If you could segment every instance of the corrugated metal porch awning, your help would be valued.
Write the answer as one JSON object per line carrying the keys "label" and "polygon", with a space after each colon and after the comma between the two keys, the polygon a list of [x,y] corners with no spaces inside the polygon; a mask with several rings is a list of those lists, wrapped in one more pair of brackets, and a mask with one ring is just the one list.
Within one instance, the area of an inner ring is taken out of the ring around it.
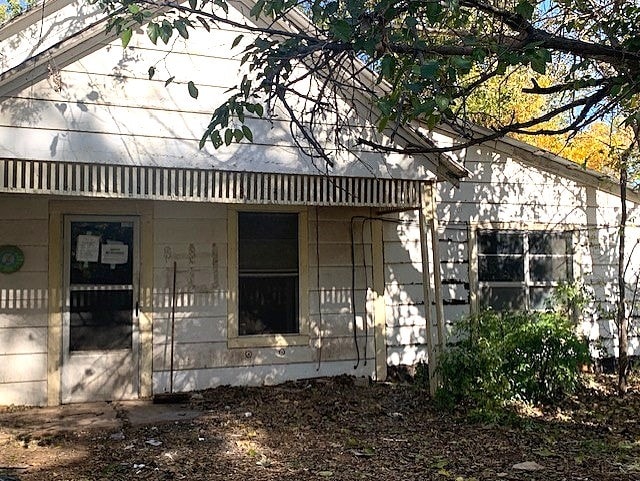
{"label": "corrugated metal porch awning", "polygon": [[420,205],[420,184],[425,181],[373,178],[248,172],[140,166],[0,159],[0,192],[59,195],[84,197],[140,199],[205,202],[290,205],[323,205],[401,207],[415,207]]}

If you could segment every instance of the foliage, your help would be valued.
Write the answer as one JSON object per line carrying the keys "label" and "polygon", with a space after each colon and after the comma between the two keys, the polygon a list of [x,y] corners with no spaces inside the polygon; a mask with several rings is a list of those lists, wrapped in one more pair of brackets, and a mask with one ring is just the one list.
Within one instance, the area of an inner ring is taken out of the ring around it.
{"label": "foliage", "polygon": [[0,23],[7,21],[23,12],[35,3],[35,0],[7,0],[4,2],[0,3]]}
{"label": "foliage", "polygon": [[439,369],[442,377],[442,385],[437,394],[437,399],[442,405],[450,407],[459,404],[489,412],[500,410],[507,401],[521,401],[535,403],[552,403],[575,391],[580,385],[580,367],[590,361],[587,342],[576,335],[571,321],[556,313],[497,312],[488,310],[476,316],[461,321],[457,324],[454,336],[458,341],[449,346],[441,357]]}
{"label": "foliage", "polygon": [[[256,23],[235,20],[228,13],[232,4],[226,0],[194,0],[181,4],[166,0],[96,0],[111,17],[110,25],[127,44],[140,25],[153,43],[178,36],[188,40],[193,28],[211,30],[225,24],[239,32],[231,47],[240,53],[246,74],[214,113],[203,138],[218,146],[248,138],[251,117],[277,113],[276,104],[285,112],[309,151],[331,164],[331,152],[343,147],[355,151],[365,148],[412,153],[454,150],[508,134],[577,134],[595,122],[608,120],[623,110],[630,121],[637,117],[640,86],[636,80],[640,69],[640,4],[636,1],[588,0],[577,2],[570,0],[377,0],[256,0],[250,12]],[[512,68],[521,66],[543,76],[553,68],[556,72],[551,83],[540,82],[536,76],[516,86],[528,105],[531,98],[549,98],[540,111],[529,112],[485,133],[469,126],[467,98],[487,89],[492,81],[510,84]],[[393,135],[399,125],[418,122],[424,129],[447,123],[459,133],[459,143],[447,147],[430,146],[404,139],[400,146],[385,144],[379,136],[367,135],[353,126],[351,112],[345,112],[337,98],[356,100],[355,92],[366,97],[365,106],[376,106],[369,114],[377,118],[378,129]],[[335,146],[319,141],[321,128],[329,119],[336,127]],[[265,103],[267,108],[258,111],[256,106]],[[309,20],[299,14],[304,10]]]}
{"label": "foliage", "polygon": [[[543,115],[549,101],[554,99],[541,94],[528,94],[524,92],[532,81],[543,87],[549,87],[555,80],[565,74],[556,70],[543,75],[536,73],[529,67],[520,67],[509,68],[504,77],[495,77],[486,81],[482,90],[475,90],[465,99],[467,115],[471,121],[492,129],[502,129],[514,122],[518,123]],[[520,133],[511,134],[517,139],[573,161],[585,167],[603,172],[612,172],[615,167],[615,159],[633,140],[633,133],[629,127],[625,127],[621,118],[615,118],[605,121],[596,121],[578,132],[549,135],[532,135]],[[565,116],[542,122],[539,126],[552,131],[561,128]]]}
{"label": "foliage", "polygon": [[593,299],[592,295],[581,282],[576,281],[572,282],[561,282],[554,288],[548,308],[554,311],[559,315],[564,317],[569,320],[574,320],[578,318],[579,314]]}

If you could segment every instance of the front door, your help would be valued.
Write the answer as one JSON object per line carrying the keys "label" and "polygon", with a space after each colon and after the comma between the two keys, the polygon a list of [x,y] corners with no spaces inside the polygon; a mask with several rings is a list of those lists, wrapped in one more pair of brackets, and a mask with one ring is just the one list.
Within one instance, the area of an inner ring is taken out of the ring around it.
{"label": "front door", "polygon": [[62,403],[132,399],[138,397],[139,385],[139,368],[138,357],[139,345],[137,309],[139,259],[138,252],[138,219],[134,217],[88,216],[66,216],[65,221],[65,269],[65,309],[63,320]]}

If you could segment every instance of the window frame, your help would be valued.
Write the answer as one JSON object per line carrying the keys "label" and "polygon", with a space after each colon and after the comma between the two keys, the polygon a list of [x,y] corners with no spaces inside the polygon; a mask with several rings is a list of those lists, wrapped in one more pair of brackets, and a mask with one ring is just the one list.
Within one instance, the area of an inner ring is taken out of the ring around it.
{"label": "window frame", "polygon": [[525,305],[518,307],[523,310],[531,310],[530,304],[531,288],[542,287],[554,287],[559,285],[562,281],[540,281],[531,279],[530,262],[532,258],[540,255],[530,254],[527,239],[523,239],[523,261],[524,277],[523,281],[479,281],[479,272],[480,257],[478,249],[478,234],[483,231],[506,232],[518,233],[524,238],[528,238],[528,234],[544,232],[569,235],[571,251],[566,255],[569,257],[568,266],[571,270],[567,282],[573,282],[581,277],[579,243],[579,226],[572,224],[553,225],[537,223],[530,223],[506,222],[504,223],[474,223],[470,225],[468,238],[470,258],[470,298],[471,312],[478,313],[482,309],[480,289],[484,286],[491,285],[499,287],[522,287],[526,290]]}
{"label": "window frame", "polygon": [[[310,338],[308,292],[308,211],[306,207],[256,206],[229,206],[227,227],[228,231],[228,281],[229,285],[227,299],[227,344],[229,348],[272,347],[280,347],[308,345]],[[286,334],[261,334],[239,335],[239,257],[238,217],[240,212],[246,212],[272,214],[277,213],[293,213],[298,214],[298,332]]]}

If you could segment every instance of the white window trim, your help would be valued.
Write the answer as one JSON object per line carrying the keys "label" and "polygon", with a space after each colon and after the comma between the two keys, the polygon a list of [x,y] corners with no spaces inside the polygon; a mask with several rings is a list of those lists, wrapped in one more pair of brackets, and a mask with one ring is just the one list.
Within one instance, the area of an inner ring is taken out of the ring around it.
{"label": "white window trim", "polygon": [[[308,273],[309,269],[308,256],[308,213],[306,207],[283,207],[273,206],[267,207],[266,206],[229,206],[227,227],[228,231],[228,281],[229,285],[227,299],[228,322],[227,327],[227,344],[229,348],[272,347],[281,347],[309,345],[310,336],[308,290]],[[239,280],[238,271],[238,212],[293,213],[298,213],[298,261],[299,269],[298,273],[299,283],[298,287],[299,293],[299,332],[294,334],[269,334],[247,335],[240,336],[238,330],[238,284]]]}
{"label": "white window trim", "polygon": [[[473,222],[469,224],[468,238],[469,258],[470,309],[472,313],[476,314],[480,312],[479,292],[480,285],[479,276],[479,262],[477,246],[478,231],[489,230],[504,231],[525,232],[544,231],[561,233],[568,232],[573,232],[572,243],[573,248],[572,259],[572,278],[570,282],[574,282],[582,279],[582,270],[580,242],[580,230],[585,228],[585,225],[571,224],[558,224],[533,222],[529,223],[523,222]],[[527,288],[532,287],[527,284]]]}

